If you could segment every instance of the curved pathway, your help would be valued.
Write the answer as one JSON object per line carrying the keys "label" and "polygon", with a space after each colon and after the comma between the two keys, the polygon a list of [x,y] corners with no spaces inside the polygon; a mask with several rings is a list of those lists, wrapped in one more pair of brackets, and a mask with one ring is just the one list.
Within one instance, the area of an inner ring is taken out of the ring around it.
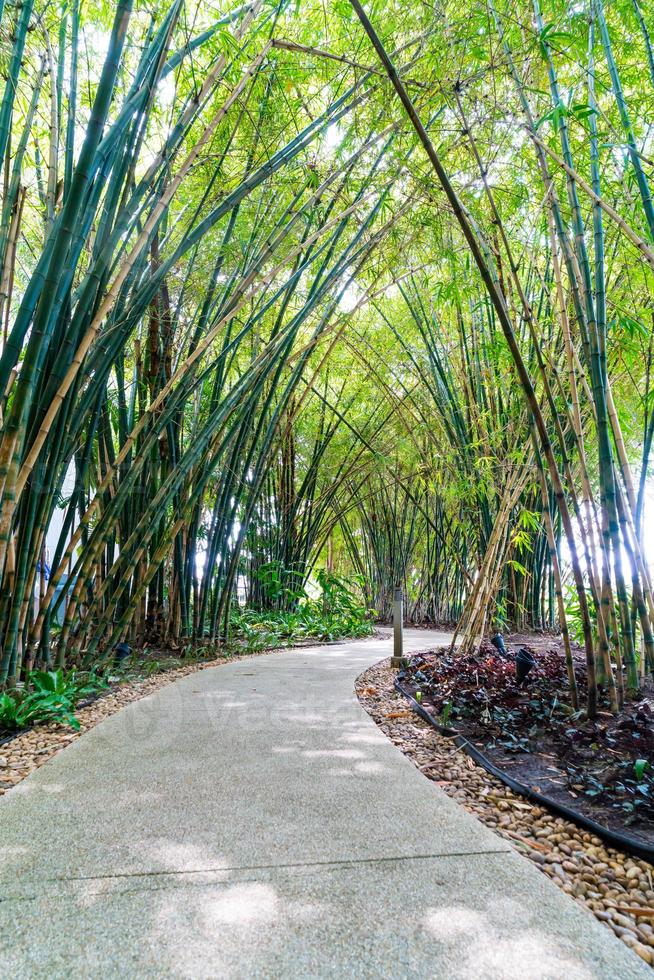
{"label": "curved pathway", "polygon": [[[390,653],[390,638],[281,652],[194,673],[127,707],[87,733],[0,800],[0,976],[10,978],[189,978],[426,977],[560,980],[651,977],[648,967],[520,856],[435,787],[379,731],[357,702],[352,686],[360,671]],[[408,630],[406,648],[414,651],[443,640],[445,635]]]}

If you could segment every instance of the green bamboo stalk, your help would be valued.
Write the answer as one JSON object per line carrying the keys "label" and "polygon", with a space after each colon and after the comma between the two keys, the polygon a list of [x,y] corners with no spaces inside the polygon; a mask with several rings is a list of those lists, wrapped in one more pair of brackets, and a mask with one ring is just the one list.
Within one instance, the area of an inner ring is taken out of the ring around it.
{"label": "green bamboo stalk", "polygon": [[547,461],[554,491],[564,524],[583,621],[588,683],[587,710],[590,717],[594,717],[597,710],[597,697],[594,653],[591,624],[584,584],[578,559],[574,534],[555,457],[533,386],[521,355],[503,297],[497,287],[466,214],[426,131],[423,126],[410,98],[385,50],[358,0],[350,0],[383,65],[424,148],[456,218],[492,303],[511,353],[526,400],[535,422],[543,454]]}

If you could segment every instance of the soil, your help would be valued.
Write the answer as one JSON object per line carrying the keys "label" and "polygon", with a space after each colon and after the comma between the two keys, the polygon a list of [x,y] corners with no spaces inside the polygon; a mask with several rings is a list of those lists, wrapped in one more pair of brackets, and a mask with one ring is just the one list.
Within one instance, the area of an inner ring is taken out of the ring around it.
{"label": "soil", "polygon": [[[505,638],[505,656],[485,640],[478,651],[465,657],[451,656],[446,648],[414,656],[400,676],[401,683],[442,723],[450,726],[482,750],[500,768],[520,782],[613,830],[654,845],[654,690],[650,684],[616,716],[610,713],[607,694],[602,691],[599,715],[592,721],[571,710],[566,667],[561,641],[552,636],[514,635]],[[536,663],[522,683],[517,683],[515,655],[526,647]],[[585,669],[581,652],[574,650],[575,672],[582,707],[585,695]]]}

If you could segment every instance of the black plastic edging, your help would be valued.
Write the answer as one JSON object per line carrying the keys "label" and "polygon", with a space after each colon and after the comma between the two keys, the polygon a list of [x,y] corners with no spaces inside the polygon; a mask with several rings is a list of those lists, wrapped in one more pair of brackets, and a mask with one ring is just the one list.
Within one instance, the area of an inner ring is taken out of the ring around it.
{"label": "black plastic edging", "polygon": [[453,728],[441,725],[432,714],[395,680],[394,688],[407,699],[416,713],[441,734],[452,739],[476,762],[515,792],[544,807],[558,816],[562,816],[606,842],[611,846],[648,862],[654,862],[654,846],[611,830],[593,820],[550,798],[529,788],[508,775],[467,739]]}

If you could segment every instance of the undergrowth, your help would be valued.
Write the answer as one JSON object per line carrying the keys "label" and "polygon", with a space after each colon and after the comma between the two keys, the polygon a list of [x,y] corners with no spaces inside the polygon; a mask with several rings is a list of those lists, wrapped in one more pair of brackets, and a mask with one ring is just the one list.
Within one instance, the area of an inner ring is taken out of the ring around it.
{"label": "undergrowth", "polygon": [[93,673],[58,670],[31,672],[23,686],[8,690],[0,694],[0,730],[14,731],[44,723],[61,723],[79,730],[79,724],[73,712],[80,701],[95,696],[108,687],[108,680]]}
{"label": "undergrowth", "polygon": [[370,635],[373,630],[372,614],[361,601],[345,580],[332,573],[322,570],[316,576],[323,593],[317,598],[309,597],[304,590],[293,593],[294,609],[261,611],[247,608],[234,610],[232,614],[229,646],[253,652],[310,639],[329,641],[347,637],[360,638]]}

